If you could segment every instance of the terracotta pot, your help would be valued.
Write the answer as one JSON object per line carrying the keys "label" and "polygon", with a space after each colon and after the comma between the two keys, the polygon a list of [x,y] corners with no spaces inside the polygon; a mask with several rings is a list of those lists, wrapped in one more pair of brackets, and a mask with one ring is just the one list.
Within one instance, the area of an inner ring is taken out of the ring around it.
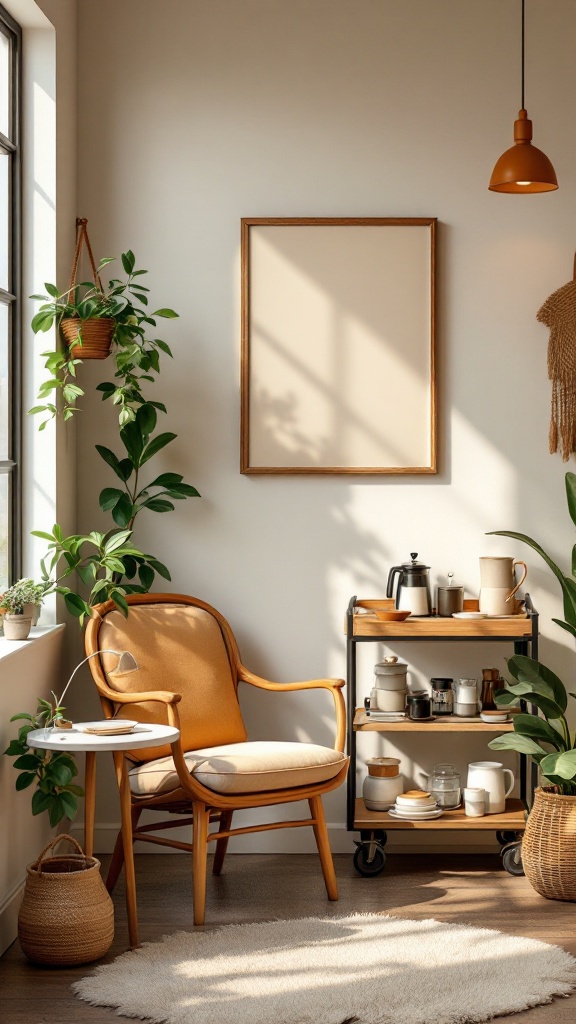
{"label": "terracotta pot", "polygon": [[102,317],[83,321],[79,318],[71,318],[63,319],[60,324],[60,329],[73,356],[80,359],[105,359],[110,353],[113,335],[116,327],[115,319]]}
{"label": "terracotta pot", "polygon": [[3,616],[4,636],[6,640],[23,640],[28,637],[31,627],[31,618],[23,615],[7,614]]}
{"label": "terracotta pot", "polygon": [[522,861],[525,874],[533,888],[545,898],[570,901],[576,901],[576,844],[574,838],[576,834],[576,796],[566,796],[536,788],[533,806],[528,817],[522,845]]}

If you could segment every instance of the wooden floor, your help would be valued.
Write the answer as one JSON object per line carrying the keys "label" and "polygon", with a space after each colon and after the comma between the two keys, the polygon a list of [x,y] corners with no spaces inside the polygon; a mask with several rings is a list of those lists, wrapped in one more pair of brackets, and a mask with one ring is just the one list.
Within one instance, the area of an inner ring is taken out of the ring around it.
{"label": "wooden floor", "polygon": [[[350,856],[340,855],[335,858],[340,891],[339,903],[328,903],[316,856],[229,855],[221,878],[208,877],[207,926],[313,915],[342,915],[357,912],[377,912],[418,919],[429,918],[500,929],[509,934],[530,936],[558,945],[576,955],[576,916],[574,904],[544,900],[534,892],[525,878],[514,878],[502,870],[498,857],[459,856],[389,856],[385,872],[375,879],[362,878],[355,872]],[[89,973],[90,965],[74,969],[42,969],[27,963],[16,942],[0,961],[0,1020],[5,1024],[111,1024],[120,1020],[114,1011],[88,1006],[69,993],[70,982]],[[185,855],[138,855],[136,861],[141,941],[153,941],[172,931],[192,929],[191,916],[189,861]],[[576,995],[508,1018],[516,1024],[572,1024],[576,1019]],[[124,951],[128,945],[121,883],[116,894],[116,935],[114,945],[104,962]]]}

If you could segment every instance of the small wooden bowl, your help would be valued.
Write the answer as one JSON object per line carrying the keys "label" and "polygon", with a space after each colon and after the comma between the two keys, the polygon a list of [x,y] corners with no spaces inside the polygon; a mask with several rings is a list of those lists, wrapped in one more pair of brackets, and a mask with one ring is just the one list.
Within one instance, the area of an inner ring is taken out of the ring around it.
{"label": "small wooden bowl", "polygon": [[375,609],[375,616],[381,621],[393,621],[399,622],[404,621],[412,614],[408,611],[383,609]]}

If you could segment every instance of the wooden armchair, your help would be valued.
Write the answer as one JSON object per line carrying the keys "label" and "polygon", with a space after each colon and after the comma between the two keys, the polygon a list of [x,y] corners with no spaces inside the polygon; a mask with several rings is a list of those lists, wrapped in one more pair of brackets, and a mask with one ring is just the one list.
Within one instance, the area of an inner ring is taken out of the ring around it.
{"label": "wooden armchair", "polygon": [[[346,777],[349,759],[344,755],[345,713],[341,679],[325,679],[279,684],[258,677],[242,665],[234,636],[225,618],[209,605],[193,597],[170,594],[130,595],[130,613],[127,619],[109,602],[97,607],[85,633],[86,654],[102,653],[88,662],[106,717],[124,717],[145,722],[163,721],[180,729],[180,740],[171,747],[135,751],[127,755],[115,755],[118,781],[129,779],[133,839],[192,851],[194,924],[204,924],[208,843],[216,842],[212,873],[220,874],[230,836],[281,828],[309,825],[313,828],[329,900],[339,899],[321,797],[323,793],[338,787]],[[329,690],[334,700],[336,727],[334,748],[305,743],[249,742],[238,702],[238,682],[275,692],[321,688]],[[232,829],[232,815],[236,809],[291,803],[307,799],[312,817]],[[164,821],[138,828],[138,819],[145,808],[176,814],[191,814],[189,818]],[[105,650],[130,650],[138,664],[138,669],[115,673],[116,658]],[[184,824],[193,824],[193,844],[162,837],[158,832]],[[123,865],[123,841],[119,834],[107,882],[112,890]],[[122,769],[122,756],[132,761],[127,774]],[[219,820],[219,830],[210,832],[210,821]]]}

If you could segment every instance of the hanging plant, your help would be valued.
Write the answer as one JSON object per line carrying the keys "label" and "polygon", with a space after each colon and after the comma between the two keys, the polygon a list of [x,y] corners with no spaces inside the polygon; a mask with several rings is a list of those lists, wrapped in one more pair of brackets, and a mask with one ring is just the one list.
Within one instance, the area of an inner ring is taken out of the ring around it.
{"label": "hanging plant", "polygon": [[[35,333],[48,331],[55,323],[62,329],[80,320],[80,330],[76,343],[57,352],[44,353],[49,376],[39,389],[40,404],[29,410],[31,414],[47,414],[39,429],[59,415],[66,421],[73,416],[84,393],[75,377],[84,357],[88,325],[109,319],[113,322],[112,349],[115,371],[112,379],[96,385],[103,399],[118,407],[119,453],[97,443],[96,450],[121,484],[102,488],[99,498],[100,510],[110,513],[114,524],[109,531],[67,536],[57,523],[51,532],[33,531],[34,535],[48,541],[48,555],[41,561],[42,579],[46,592],[55,591],[63,595],[68,611],[83,623],[92,613],[92,605],[112,599],[126,616],[128,612],[126,594],[149,591],[157,574],[170,581],[170,572],[161,560],[135,546],[132,537],[137,517],[145,510],[156,513],[172,512],[177,501],[200,495],[196,488],[185,482],[182,474],[171,472],[144,477],[151,459],[178,437],[174,432],[157,430],[159,413],[166,414],[166,405],[145,396],[142,388],[157,381],[161,355],[173,356],[166,341],[146,334],[157,325],[157,318],[174,319],[179,315],[171,308],[163,307],[147,312],[149,288],[140,283],[148,271],[137,268],[132,249],[120,254],[125,278],[113,278],[104,286],[100,274],[115,258],[104,258],[96,267],[86,230],[86,220],[79,219],[71,288],[63,293],[54,285],[46,284],[46,296],[33,296],[43,303],[31,322]],[[75,284],[82,243],[88,248],[94,281]],[[86,590],[68,585],[75,575]]]}

